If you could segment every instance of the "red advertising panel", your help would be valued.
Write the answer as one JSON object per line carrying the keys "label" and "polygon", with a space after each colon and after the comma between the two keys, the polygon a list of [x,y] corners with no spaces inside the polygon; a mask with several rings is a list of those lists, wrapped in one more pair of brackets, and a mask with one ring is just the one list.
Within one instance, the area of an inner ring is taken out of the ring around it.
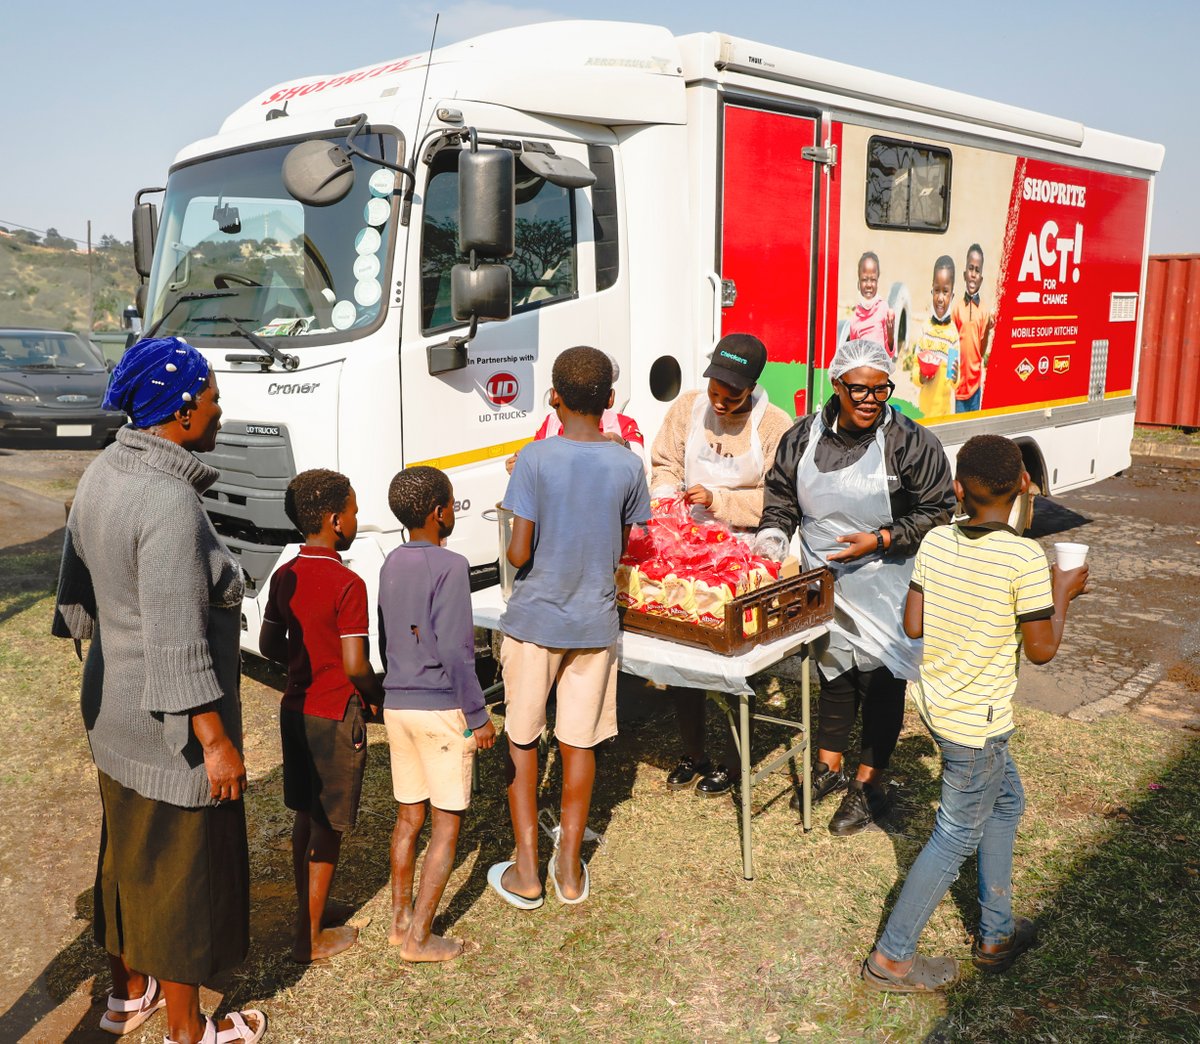
{"label": "red advertising panel", "polygon": [[982,399],[983,410],[1011,408],[1036,403],[1068,403],[1130,393],[1133,375],[1140,266],[1145,233],[1148,181],[1030,159],[1017,160],[997,286],[996,321]]}
{"label": "red advertising panel", "polygon": [[812,307],[811,268],[813,242],[814,179],[819,166],[801,157],[802,149],[815,143],[817,122],[810,118],[727,105],[724,110],[724,153],[721,212],[721,275],[732,293],[733,302],[722,310],[722,333],[748,332],[762,339],[768,351],[769,363],[760,381],[773,402],[791,412],[796,390],[807,386],[807,364],[810,356],[809,327]]}

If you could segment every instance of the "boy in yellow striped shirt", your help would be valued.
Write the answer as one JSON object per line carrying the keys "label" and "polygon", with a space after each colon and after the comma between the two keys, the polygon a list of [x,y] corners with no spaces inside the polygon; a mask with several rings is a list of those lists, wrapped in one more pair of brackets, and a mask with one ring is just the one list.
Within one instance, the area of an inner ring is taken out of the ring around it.
{"label": "boy in yellow striped shirt", "polygon": [[967,857],[977,852],[981,916],[973,947],[973,961],[982,971],[1003,971],[1036,942],[1036,925],[1011,913],[1013,843],[1025,800],[1019,774],[1008,748],[1013,729],[1012,703],[1022,645],[1029,661],[1043,665],[1059,648],[1069,602],[1085,590],[1088,568],[1052,572],[1038,543],[1018,535],[1007,523],[1014,501],[1030,484],[1018,446],[1001,436],[985,435],[969,439],[958,452],[955,491],[969,517],[966,521],[932,529],[918,550],[905,608],[904,627],[910,638],[924,638],[924,651],[914,694],[920,714],[940,749],[944,781],[933,834],[914,863],[879,941],[864,963],[861,976],[870,987],[891,992],[922,992],[944,989],[958,980],[958,964],[952,957],[930,958],[915,954],[918,937]]}

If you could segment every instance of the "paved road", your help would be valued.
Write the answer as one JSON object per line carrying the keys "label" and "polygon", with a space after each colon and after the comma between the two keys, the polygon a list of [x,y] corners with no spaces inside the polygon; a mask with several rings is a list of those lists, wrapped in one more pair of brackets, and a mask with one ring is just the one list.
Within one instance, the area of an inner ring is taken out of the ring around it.
{"label": "paved road", "polygon": [[1089,543],[1092,592],[1073,603],[1059,656],[1042,668],[1023,663],[1018,695],[1021,702],[1086,721],[1130,704],[1157,721],[1200,730],[1200,463],[1135,456],[1133,466],[1121,476],[1060,497],[1039,499],[1032,533],[1048,550],[1056,539]]}
{"label": "paved road", "polygon": [[[1060,654],[1048,666],[1023,665],[1017,700],[1045,710],[1086,720],[1131,704],[1159,722],[1200,730],[1200,462],[1139,457],[1125,474],[1065,496],[1039,499],[1032,534],[1049,550],[1056,539],[1088,542],[1093,591],[1073,604]],[[0,549],[39,540],[61,528],[64,502],[94,452],[72,450],[0,450]]]}

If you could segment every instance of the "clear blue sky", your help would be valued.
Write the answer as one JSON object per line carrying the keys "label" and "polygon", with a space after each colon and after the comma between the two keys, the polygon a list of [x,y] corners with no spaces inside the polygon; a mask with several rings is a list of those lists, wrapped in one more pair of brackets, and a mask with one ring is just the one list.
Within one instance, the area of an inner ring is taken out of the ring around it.
{"label": "clear blue sky", "polygon": [[436,10],[441,12],[440,43],[511,25],[602,12],[605,18],[660,23],[676,33],[717,30],[1042,111],[1166,145],[1166,162],[1156,188],[1151,247],[1154,252],[1200,251],[1200,202],[1190,180],[1200,165],[1200,129],[1195,82],[1200,6],[1195,0],[1144,0],[1119,4],[1073,0],[952,5],[832,3],[779,4],[610,0],[600,8],[563,3],[529,6],[472,0],[446,4],[297,0],[275,4],[222,0],[198,4],[130,2],[111,4],[66,0],[54,4],[8,3],[3,17],[4,53],[0,68],[0,224],[17,223],[81,238],[91,218],[94,239],[107,232],[128,240],[133,192],[162,182],[176,152],[189,141],[214,133],[227,113],[273,83],[312,73],[340,71],[425,50]]}

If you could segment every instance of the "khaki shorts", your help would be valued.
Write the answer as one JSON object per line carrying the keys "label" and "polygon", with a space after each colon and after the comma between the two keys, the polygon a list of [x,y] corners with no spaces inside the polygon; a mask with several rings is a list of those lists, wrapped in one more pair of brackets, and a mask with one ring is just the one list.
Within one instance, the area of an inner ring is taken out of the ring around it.
{"label": "khaki shorts", "polygon": [[557,707],[554,734],[559,741],[575,747],[590,748],[617,734],[617,662],[615,645],[597,649],[553,649],[505,636],[500,651],[506,698],[505,727],[511,741],[522,746],[535,742],[546,726],[546,706],[551,689],[557,682]]}
{"label": "khaki shorts", "polygon": [[477,744],[473,736],[464,736],[468,726],[461,710],[384,709],[384,719],[389,745],[394,798],[398,803],[415,804],[428,800],[434,807],[446,811],[463,811],[470,805],[473,759]]}

